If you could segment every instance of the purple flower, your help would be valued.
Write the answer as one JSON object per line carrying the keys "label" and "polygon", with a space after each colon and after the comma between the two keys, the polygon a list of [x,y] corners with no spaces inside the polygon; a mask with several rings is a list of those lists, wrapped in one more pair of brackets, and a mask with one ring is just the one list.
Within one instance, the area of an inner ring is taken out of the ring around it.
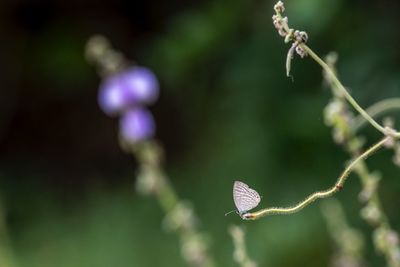
{"label": "purple flower", "polygon": [[120,75],[116,75],[107,79],[101,84],[98,96],[98,102],[100,107],[106,114],[111,116],[116,114],[124,110],[128,104],[128,98],[125,91],[121,85],[121,79]]}
{"label": "purple flower", "polygon": [[155,132],[155,123],[153,117],[150,112],[146,109],[142,108],[135,108],[126,111],[123,115],[120,120],[120,134],[126,141],[134,143],[148,139],[154,136]]}
{"label": "purple flower", "polygon": [[142,67],[133,67],[106,79],[102,84],[99,91],[98,100],[101,109],[107,114],[111,116],[121,113],[128,108],[143,104],[151,104],[157,99],[159,91],[159,85],[156,76],[149,69]]}
{"label": "purple flower", "polygon": [[157,100],[159,92],[159,85],[158,81],[156,77],[152,71],[144,67],[133,67],[122,73],[124,86],[132,102],[148,104],[152,104]]}

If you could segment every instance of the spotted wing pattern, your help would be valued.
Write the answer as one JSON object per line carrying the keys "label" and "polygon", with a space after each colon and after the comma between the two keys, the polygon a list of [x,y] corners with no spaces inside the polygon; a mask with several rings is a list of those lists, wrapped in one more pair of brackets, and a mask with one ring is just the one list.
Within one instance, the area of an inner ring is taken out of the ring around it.
{"label": "spotted wing pattern", "polygon": [[242,214],[252,209],[258,205],[261,199],[259,194],[253,189],[249,188],[249,186],[248,185],[244,183],[239,181],[235,181],[234,183],[233,190],[233,197],[235,205],[240,214]]}

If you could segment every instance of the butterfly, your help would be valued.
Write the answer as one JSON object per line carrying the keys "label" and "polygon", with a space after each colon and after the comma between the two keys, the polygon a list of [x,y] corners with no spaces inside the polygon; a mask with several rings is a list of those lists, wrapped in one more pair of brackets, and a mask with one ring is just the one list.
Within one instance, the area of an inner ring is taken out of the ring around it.
{"label": "butterfly", "polygon": [[235,181],[233,187],[233,198],[235,205],[237,209],[237,212],[242,219],[250,219],[253,217],[252,216],[248,211],[254,208],[258,205],[261,200],[261,198],[257,191],[251,188],[246,184],[240,181]]}

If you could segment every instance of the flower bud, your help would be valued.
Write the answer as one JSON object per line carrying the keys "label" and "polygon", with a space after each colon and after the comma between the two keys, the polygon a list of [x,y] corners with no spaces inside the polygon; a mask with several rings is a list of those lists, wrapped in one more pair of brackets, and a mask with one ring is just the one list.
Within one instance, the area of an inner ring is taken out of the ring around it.
{"label": "flower bud", "polygon": [[144,67],[132,67],[122,73],[122,81],[126,91],[131,101],[135,103],[150,104],[154,103],[157,100],[159,92],[159,84],[157,79],[153,72],[149,69]]}
{"label": "flower bud", "polygon": [[129,108],[144,104],[151,104],[157,99],[159,91],[159,85],[156,76],[149,69],[142,67],[133,67],[120,73],[114,75],[106,79],[102,84],[99,91],[98,100],[101,109],[107,114],[111,116],[122,113],[125,110]]}
{"label": "flower bud", "polygon": [[125,141],[135,143],[148,139],[153,137],[155,133],[155,123],[153,117],[149,111],[143,108],[135,108],[129,110],[125,112],[121,118],[120,123],[120,132],[121,136]]}

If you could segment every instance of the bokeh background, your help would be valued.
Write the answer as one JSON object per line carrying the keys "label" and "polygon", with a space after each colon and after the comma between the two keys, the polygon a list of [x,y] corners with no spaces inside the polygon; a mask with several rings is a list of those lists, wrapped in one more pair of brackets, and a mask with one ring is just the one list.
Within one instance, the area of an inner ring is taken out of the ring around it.
{"label": "bokeh background", "polygon": [[[263,195],[261,206],[278,206],[291,205],[312,192],[332,186],[349,156],[332,139],[330,129],[325,126],[322,112],[330,97],[330,91],[323,86],[320,66],[309,59],[295,59],[292,65],[293,82],[285,76],[285,60],[288,47],[278,35],[271,22],[274,2],[235,0],[159,1],[153,0],[131,1],[62,1],[18,0],[0,2],[0,53],[2,61],[0,79],[0,183],[2,233],[0,242],[7,242],[18,267],[117,266],[185,266],[176,235],[163,231],[163,215],[155,199],[137,194],[134,187],[136,168],[135,159],[121,151],[118,144],[117,120],[105,116],[98,107],[96,100],[100,78],[93,67],[84,60],[84,49],[87,39],[95,34],[103,34],[128,58],[154,70],[161,84],[161,98],[152,108],[157,124],[157,138],[166,146],[166,169],[177,192],[182,198],[191,201],[200,220],[199,228],[207,234],[212,254],[220,266],[235,266],[232,256],[233,244],[226,228],[233,223],[244,226],[250,256],[262,266],[328,266],[334,251],[318,202],[295,215],[265,218],[254,222],[245,222],[235,215],[224,217],[224,213],[233,209],[232,186],[234,179],[243,180]],[[400,95],[400,37],[398,33],[400,1],[288,0],[286,4],[290,26],[308,31],[310,46],[322,56],[333,50],[339,52],[338,73],[360,104],[366,106],[383,99]],[[371,169],[380,171],[384,177],[380,188],[384,207],[395,229],[400,230],[399,198],[400,192],[400,171],[391,162],[392,151],[381,151],[368,160]],[[371,229],[360,219],[357,195],[361,187],[355,176],[351,176],[343,191],[336,196],[344,204],[349,223],[363,231],[367,242],[366,257],[370,266],[383,266],[382,257],[376,255],[371,244]],[[361,132],[372,144],[380,135],[371,128]]]}

